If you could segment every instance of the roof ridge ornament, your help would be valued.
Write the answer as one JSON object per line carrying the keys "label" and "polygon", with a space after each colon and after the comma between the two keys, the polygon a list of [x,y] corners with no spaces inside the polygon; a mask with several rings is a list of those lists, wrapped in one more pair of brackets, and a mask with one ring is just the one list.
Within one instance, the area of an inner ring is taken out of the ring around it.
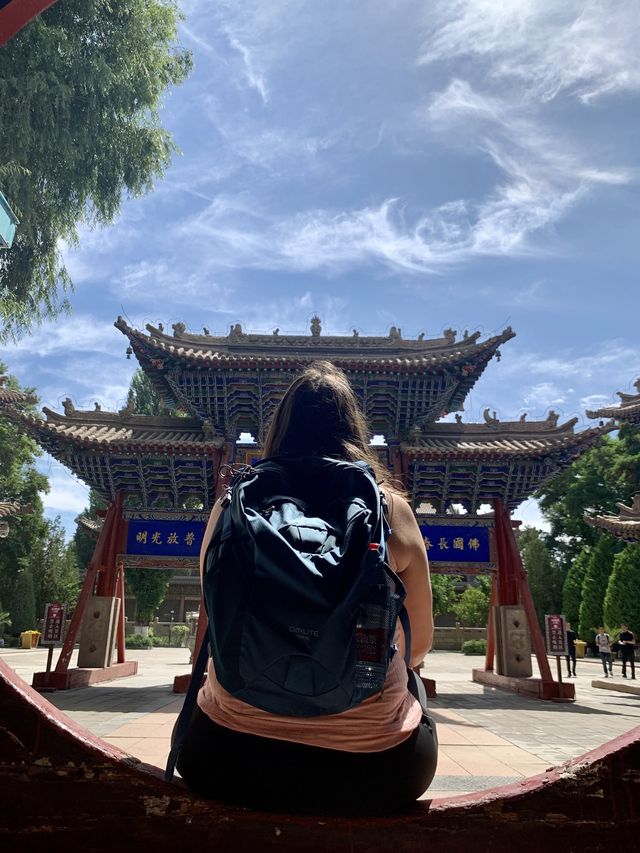
{"label": "roof ridge ornament", "polygon": [[495,409],[491,415],[490,410],[488,406],[483,412],[483,417],[486,424],[493,427],[499,424],[500,422],[496,415]]}
{"label": "roof ridge ornament", "polygon": [[312,338],[319,338],[321,334],[322,329],[321,322],[320,318],[315,314],[310,321],[310,327]]}

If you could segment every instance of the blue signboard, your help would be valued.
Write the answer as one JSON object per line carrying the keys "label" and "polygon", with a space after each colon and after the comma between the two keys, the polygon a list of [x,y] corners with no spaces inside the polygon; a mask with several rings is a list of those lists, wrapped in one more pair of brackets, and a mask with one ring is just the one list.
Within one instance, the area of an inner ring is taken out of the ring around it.
{"label": "blue signboard", "polygon": [[489,537],[489,526],[468,526],[440,524],[436,525],[421,524],[420,528],[430,561],[436,563],[491,563],[491,557]]}
{"label": "blue signboard", "polygon": [[198,559],[206,525],[205,520],[130,519],[128,523],[127,550],[127,555],[134,555],[176,557],[192,557]]}

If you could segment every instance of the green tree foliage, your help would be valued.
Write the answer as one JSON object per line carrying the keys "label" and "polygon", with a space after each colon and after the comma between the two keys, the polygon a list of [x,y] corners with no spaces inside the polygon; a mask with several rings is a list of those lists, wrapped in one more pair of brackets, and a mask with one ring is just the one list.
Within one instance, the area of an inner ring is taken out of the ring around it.
{"label": "green tree foliage", "polygon": [[457,599],[456,584],[459,583],[460,578],[439,574],[431,574],[431,580],[433,607],[433,618],[452,612]]}
{"label": "green tree foliage", "polygon": [[12,619],[12,632],[17,635],[26,630],[32,630],[36,628],[36,611],[33,579],[31,573],[27,567],[22,567],[18,573],[13,592],[13,599],[11,607]]}
{"label": "green tree foliage", "polygon": [[584,546],[594,545],[599,540],[599,533],[584,522],[584,514],[604,514],[614,511],[617,502],[626,496],[621,490],[616,463],[623,449],[618,440],[606,437],[600,445],[592,449],[546,485],[538,496],[541,508],[551,527],[550,545],[556,552],[566,572]]}
{"label": "green tree foliage", "polygon": [[518,543],[525,568],[528,575],[528,581],[539,624],[543,628],[545,614],[560,612],[562,607],[562,598],[563,576],[562,571],[547,543],[545,534],[533,527],[527,527],[518,534]]}
{"label": "green tree foliage", "polygon": [[599,541],[592,548],[582,588],[582,597],[579,614],[579,636],[589,643],[593,643],[598,627],[604,623],[604,601],[610,576],[612,571],[615,556],[623,547],[621,543],[613,537],[606,533],[601,533]]}
{"label": "green tree foliage", "polygon": [[57,518],[53,521],[45,520],[44,536],[36,544],[29,558],[30,570],[34,583],[36,615],[43,617],[45,605],[50,602],[59,602],[65,604],[69,613],[75,608],[79,592],[79,578],[73,543],[66,544],[61,520]]}
{"label": "green tree foliage", "polygon": [[566,576],[563,587],[562,596],[562,611],[568,621],[574,626],[578,626],[579,622],[579,614],[582,597],[582,591],[584,580],[586,574],[591,553],[590,548],[585,548],[576,556]]}
{"label": "green tree foliage", "polygon": [[462,624],[467,627],[477,626],[478,627],[486,627],[488,619],[490,592],[485,583],[480,585],[469,586],[462,594],[453,609],[457,617]]}
{"label": "green tree foliage", "polygon": [[164,599],[173,573],[165,570],[143,569],[129,569],[126,573],[126,582],[130,590],[135,596],[137,601],[136,624],[145,625],[152,621],[157,609]]}
{"label": "green tree foliage", "polygon": [[[95,549],[96,541],[93,537],[89,535],[77,524],[75,533],[72,542],[75,554],[76,563],[80,573],[85,574],[93,555]],[[83,511],[82,515],[94,520],[98,518],[98,512],[107,508],[107,505],[97,492],[92,489],[89,494],[89,506]]]}
{"label": "green tree foliage", "polygon": [[127,407],[131,408],[135,413],[158,416],[156,415],[169,414],[164,407],[161,399],[156,392],[146,374],[141,369],[137,369],[132,378],[127,396]]}
{"label": "green tree foliage", "polygon": [[610,576],[604,601],[604,620],[606,625],[613,629],[625,624],[629,625],[633,631],[640,632],[640,544],[629,544],[615,556],[612,571]]}
{"label": "green tree foliage", "polygon": [[11,622],[10,613],[2,609],[2,605],[0,601],[0,638],[3,635],[6,628],[11,626]]}
{"label": "green tree foliage", "polygon": [[[12,630],[16,632],[24,619],[16,609],[16,603],[20,597],[17,585],[22,570],[28,570],[30,557],[44,536],[46,529],[40,492],[48,491],[47,479],[36,470],[36,459],[40,452],[36,444],[17,426],[6,418],[0,417],[0,499],[31,505],[33,511],[8,518],[9,535],[0,541],[0,599],[12,615]],[[6,385],[17,389],[18,385],[10,376]],[[5,373],[4,365],[0,365],[0,372]],[[27,627],[34,628],[33,623]]]}
{"label": "green tree foliage", "polygon": [[65,0],[49,8],[0,50],[0,164],[4,165],[1,187],[21,219],[12,250],[0,254],[0,317],[3,337],[23,330],[47,316],[55,316],[64,304],[59,295],[72,284],[58,249],[60,241],[77,242],[79,223],[91,226],[111,223],[118,214],[123,194],[135,196],[147,193],[167,166],[174,148],[170,135],[159,124],[158,111],[164,91],[186,79],[191,67],[191,54],[175,46],[179,14],[175,0]]}

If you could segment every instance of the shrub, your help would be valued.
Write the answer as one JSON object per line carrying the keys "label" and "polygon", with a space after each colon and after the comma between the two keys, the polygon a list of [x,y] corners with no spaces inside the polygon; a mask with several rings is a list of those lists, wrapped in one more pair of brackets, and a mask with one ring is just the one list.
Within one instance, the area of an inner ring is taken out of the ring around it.
{"label": "shrub", "polygon": [[176,647],[184,647],[186,639],[189,633],[189,629],[186,625],[178,624],[172,627],[170,635],[170,641],[169,645]]}
{"label": "shrub", "polygon": [[127,637],[125,643],[126,648],[133,649],[145,649],[153,647],[153,639],[150,637],[146,637],[140,634],[134,634]]}
{"label": "shrub", "polygon": [[472,626],[483,627],[487,625],[490,596],[490,591],[479,586],[473,586],[466,589],[462,594],[459,600],[454,606],[454,611],[458,619],[466,626]]}
{"label": "shrub", "polygon": [[463,642],[461,649],[461,652],[466,655],[485,655],[487,650],[487,641],[484,639],[474,639]]}

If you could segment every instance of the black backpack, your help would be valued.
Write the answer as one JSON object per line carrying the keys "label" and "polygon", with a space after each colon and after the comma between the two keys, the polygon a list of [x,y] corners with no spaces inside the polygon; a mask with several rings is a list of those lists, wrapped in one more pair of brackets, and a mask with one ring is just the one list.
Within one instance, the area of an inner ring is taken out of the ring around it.
{"label": "black backpack", "polygon": [[324,458],[279,458],[265,460],[243,471],[233,482],[223,513],[207,549],[202,587],[209,621],[209,636],[217,680],[229,693],[247,703],[273,713],[294,716],[310,716],[342,712],[382,689],[392,654],[395,625],[405,594],[403,584],[385,561],[385,542],[388,532],[381,495],[369,466]]}

